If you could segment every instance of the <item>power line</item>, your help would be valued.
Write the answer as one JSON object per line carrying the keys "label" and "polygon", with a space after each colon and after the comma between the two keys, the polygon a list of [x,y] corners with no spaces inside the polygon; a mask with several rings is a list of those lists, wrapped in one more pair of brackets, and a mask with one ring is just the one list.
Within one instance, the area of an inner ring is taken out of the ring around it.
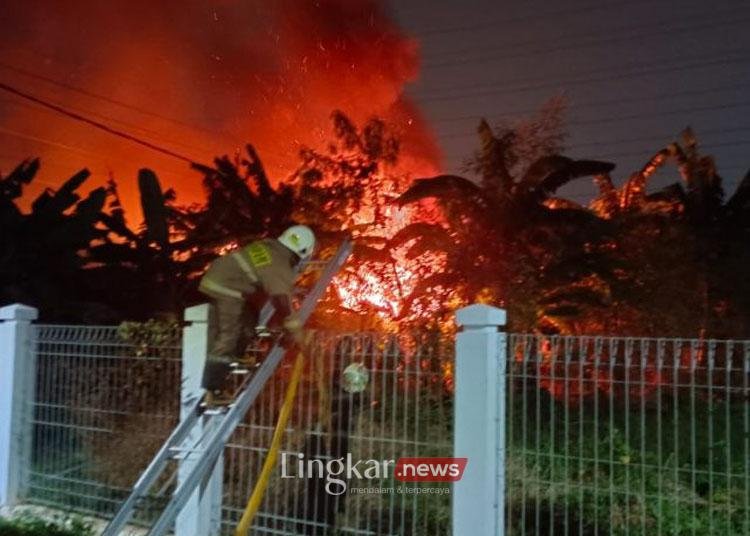
{"label": "power line", "polygon": [[[565,154],[588,147],[606,147],[632,143],[648,143],[652,142],[657,143],[661,142],[665,145],[679,139],[679,132],[672,131],[663,135],[632,138],[605,140],[577,143],[562,147]],[[730,128],[701,129],[697,131],[699,139],[699,146],[702,148],[736,144],[732,141],[728,142],[723,142],[705,143],[705,134],[725,134],[745,132],[750,132],[750,125],[742,127]],[[457,153],[447,153],[446,156],[451,157],[460,157],[461,155]]]}
{"label": "power line", "polygon": [[[648,153],[648,149],[643,151],[636,151],[616,153],[595,154],[596,159],[606,159],[623,158],[638,157]],[[737,141],[720,143],[708,144],[702,145],[702,150],[707,151],[711,151],[717,148],[727,147],[744,146],[750,145],[750,140],[739,140]],[[654,153],[657,151],[652,151],[650,152]]]}
{"label": "power line", "polygon": [[[127,161],[121,158],[115,158],[109,157],[106,159],[94,152],[79,147],[66,145],[52,140],[0,127],[0,134],[2,134],[26,141],[30,141],[38,144],[49,145],[72,153],[79,154],[86,158],[87,163],[92,160],[97,163],[103,166],[109,167],[110,160],[133,166],[135,164],[131,161]],[[180,178],[184,176],[183,172],[166,169],[162,166],[158,166],[158,175],[163,176],[170,176],[174,178]],[[17,155],[6,154],[6,156],[15,158]],[[43,166],[48,167],[52,164],[45,162]]]}
{"label": "power line", "polygon": [[0,67],[23,76],[38,80],[96,99],[140,113],[185,127],[205,132],[209,134],[225,137],[225,134],[167,116],[116,99],[76,86],[36,73],[27,70],[4,62],[0,62]]}
{"label": "power line", "polygon": [[[589,156],[598,159],[606,159],[639,157],[656,153],[656,151],[662,148],[657,146],[656,148],[652,147],[644,148],[642,150],[616,153],[594,153]],[[699,144],[701,151],[711,151],[718,148],[728,147],[745,146],[750,145],[750,140],[736,140],[732,141]],[[456,153],[445,154],[444,156],[451,159],[461,158],[468,159],[472,159],[472,153],[476,152],[476,148],[467,155]],[[568,155],[575,152],[579,152],[582,146],[578,145],[563,148],[563,154]]]}
{"label": "power line", "polygon": [[[714,86],[714,87],[697,90],[673,91],[656,94],[652,96],[644,97],[607,99],[595,101],[588,101],[581,103],[571,105],[570,109],[575,110],[628,103],[654,102],[665,99],[673,100],[676,97],[691,96],[702,97],[710,93],[730,91],[738,91],[744,89],[750,89],[750,84],[742,83],[737,84]],[[482,114],[435,118],[429,122],[432,124],[448,123],[471,120],[477,121],[487,116]],[[539,113],[539,106],[533,108],[529,108],[513,111],[496,113],[492,114],[493,118],[500,117],[517,117],[526,114]]]}
{"label": "power line", "polygon": [[[566,125],[575,126],[605,123],[634,119],[653,118],[679,114],[710,111],[739,108],[750,106],[750,101],[740,101],[740,102],[721,105],[715,105],[703,107],[694,107],[663,111],[656,113],[644,113],[627,115],[611,116],[601,118],[582,120],[573,120],[566,123]],[[477,132],[464,132],[462,133],[451,133],[443,135],[437,135],[437,138],[443,140],[463,138],[477,136]]]}
{"label": "power line", "polygon": [[588,6],[572,9],[552,11],[544,13],[497,19],[480,23],[473,25],[442,28],[427,29],[415,32],[421,36],[440,35],[451,33],[456,33],[466,31],[474,31],[486,28],[496,28],[498,25],[548,19],[558,19],[565,16],[581,14],[603,9],[611,9],[624,6],[630,7],[641,4],[653,5],[650,0],[642,1],[599,3],[592,4]]}
{"label": "power line", "polygon": [[[606,141],[599,140],[591,142],[577,143],[569,147],[574,149],[585,147],[600,146],[651,141],[656,141],[668,139],[678,139],[679,133],[672,132],[663,135],[625,139],[617,139]],[[750,125],[742,127],[728,128],[700,129],[697,133],[701,139],[705,134],[721,133],[731,133],[746,132],[750,131]]]}
{"label": "power line", "polygon": [[[643,25],[638,27],[628,35],[620,35],[613,37],[601,37],[590,39],[584,42],[565,45],[554,44],[549,47],[538,47],[534,49],[528,49],[535,45],[539,45],[539,41],[529,41],[519,44],[514,44],[509,47],[499,47],[488,50],[497,53],[469,58],[462,58],[437,62],[427,62],[423,64],[425,68],[443,67],[454,65],[465,65],[469,59],[472,64],[490,63],[500,60],[513,60],[546,54],[577,50],[593,49],[602,45],[637,40],[638,44],[646,40],[662,37],[661,35],[652,31],[640,31],[646,28],[652,28],[670,32],[672,34],[744,24],[750,21],[750,17],[737,18],[737,14],[733,13],[734,17],[724,21],[715,21],[683,27],[665,26],[663,22],[649,25]],[[523,51],[520,53],[507,53],[508,48],[514,49],[518,48]],[[612,30],[606,34],[612,36]],[[482,49],[484,54],[488,49]],[[452,54],[461,54],[461,52],[455,52]]]}
{"label": "power line", "polygon": [[[609,82],[643,75],[676,72],[704,67],[716,66],[747,62],[750,58],[745,50],[739,49],[724,52],[721,56],[712,55],[700,59],[704,61],[692,62],[678,65],[671,61],[659,61],[646,64],[646,69],[623,72],[621,65],[609,70],[596,69],[584,72],[576,76],[556,81],[533,85],[495,87],[487,85],[481,86],[475,85],[436,89],[435,92],[446,91],[479,89],[481,91],[467,92],[450,95],[419,96],[420,102],[431,102],[446,101],[493,95],[513,93],[558,87],[562,85],[577,85],[585,83]],[[637,61],[627,65],[637,67],[643,65]],[[550,77],[545,77],[534,80],[527,80],[526,82],[542,81]],[[591,74],[606,74],[607,76],[585,77]],[[733,58],[726,58],[727,54],[739,54]]]}
{"label": "power line", "polygon": [[33,141],[63,149],[72,152],[81,154],[86,156],[91,155],[98,156],[94,153],[84,149],[45,139],[10,129],[0,126],[0,133],[26,140]]}
{"label": "power line", "polygon": [[553,88],[557,88],[565,84],[576,85],[585,83],[590,84],[604,82],[612,82],[616,80],[627,79],[635,76],[694,70],[699,68],[706,67],[729,65],[735,63],[742,63],[747,62],[749,58],[738,58],[731,60],[720,60],[693,64],[671,68],[654,69],[628,73],[627,75],[607,77],[596,77],[585,79],[577,79],[563,80],[559,82],[528,86],[509,88],[503,88],[493,91],[480,92],[447,97],[420,99],[423,102],[430,102],[455,100],[500,94],[516,93],[520,92]]}
{"label": "power line", "polygon": [[[600,28],[592,28],[592,30],[602,30],[597,34],[592,34],[588,27],[584,30],[571,28],[576,31],[556,35],[552,34],[544,34],[549,38],[543,39],[531,39],[524,41],[515,41],[507,42],[491,48],[481,47],[481,52],[507,51],[509,49],[518,49],[524,51],[531,47],[543,44],[559,44],[563,39],[578,38],[584,33],[588,38],[599,38],[617,35],[617,32],[626,31],[641,31],[647,28],[664,30],[666,25],[678,23],[686,23],[695,19],[703,21],[711,17],[719,17],[725,15],[736,16],[744,13],[740,10],[734,9],[708,11],[692,12],[681,10],[679,14],[683,20],[678,20],[673,16],[661,21],[649,18],[650,24],[643,24],[639,19],[635,25],[632,20],[627,20],[628,24],[623,24],[616,26],[608,24]],[[448,55],[458,55],[477,52],[478,47],[474,45],[461,48],[452,47],[448,50],[432,51],[422,55],[422,59],[440,59]],[[535,20],[547,20],[543,17]],[[567,25],[564,29],[568,29]]]}
{"label": "power line", "polygon": [[[112,124],[116,124],[127,128],[133,130],[139,131],[145,135],[155,137],[159,137],[161,133],[125,121],[90,110],[85,110],[75,106],[66,105],[69,110],[84,114]],[[36,112],[55,116],[58,114],[53,111],[32,103],[18,100],[11,97],[6,99],[0,99],[1,103],[19,107]],[[180,146],[191,151],[200,151],[202,149],[174,139],[166,138],[162,138],[162,142]]]}
{"label": "power line", "polygon": [[193,165],[202,165],[192,159],[176,152],[139,138],[126,132],[113,128],[101,122],[94,120],[55,104],[49,102],[24,92],[10,85],[0,82],[0,89],[55,111],[72,119],[87,124],[103,131],[127,140],[163,154],[175,158]]}
{"label": "power line", "polygon": [[567,123],[572,126],[581,125],[585,125],[607,123],[614,121],[619,121],[633,119],[640,119],[652,117],[660,117],[686,113],[704,112],[740,108],[745,107],[750,105],[750,101],[739,101],[739,102],[699,107],[692,106],[692,107],[670,110],[660,111],[657,113],[649,113],[625,115],[603,118],[580,120],[573,120]]}
{"label": "power line", "polygon": [[[197,125],[159,114],[150,110],[146,109],[96,93],[90,91],[80,87],[69,84],[53,78],[44,76],[10,64],[0,62],[0,67],[22,75],[46,82],[61,88],[128,109],[150,116],[185,127],[204,132],[213,136],[218,136],[239,146],[243,146],[246,144],[233,136],[232,136]],[[266,150],[263,154],[273,156],[280,159],[286,159],[287,157],[275,152],[271,152]],[[97,115],[93,112],[86,110],[85,113],[92,115]],[[113,119],[106,116],[102,116],[109,122]],[[39,53],[32,50],[28,49],[31,53],[39,55]],[[178,142],[179,145],[186,145]]]}
{"label": "power line", "polygon": [[[607,159],[647,157],[663,147],[649,147],[641,150],[625,152],[593,153],[590,156],[597,159]],[[710,143],[699,143],[699,146],[702,151],[713,151],[714,149],[726,147],[740,147],[750,145],[750,140],[732,140]],[[576,144],[564,148],[562,153],[568,155],[579,151],[587,144]],[[469,155],[454,153],[444,154],[444,156],[451,159],[461,158],[466,159],[470,159],[473,155]],[[609,145],[610,143],[604,142],[603,145]],[[472,149],[471,153],[476,151]],[[669,142],[664,144],[665,147]]]}

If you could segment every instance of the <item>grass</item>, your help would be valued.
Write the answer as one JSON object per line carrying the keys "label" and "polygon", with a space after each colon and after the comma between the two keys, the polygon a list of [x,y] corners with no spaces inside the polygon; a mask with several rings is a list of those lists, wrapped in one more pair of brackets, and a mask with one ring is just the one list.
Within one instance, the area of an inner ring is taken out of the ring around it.
{"label": "grass", "polygon": [[630,534],[709,535],[750,534],[750,461],[748,457],[748,408],[745,400],[719,400],[690,393],[659,392],[649,399],[633,397],[627,401],[595,397],[566,404],[531,386],[516,388],[509,398],[508,456],[507,469],[509,535],[566,534],[586,535],[605,534],[615,536]]}
{"label": "grass", "polygon": [[0,518],[0,536],[93,536],[94,532],[92,528],[78,518],[69,518],[58,521],[50,521],[28,515],[10,519]]}
{"label": "grass", "polygon": [[[624,389],[613,398],[601,393],[563,403],[538,386],[533,375],[512,377],[508,401],[507,500],[507,534],[514,536],[571,534],[620,536],[625,534],[708,535],[750,534],[750,419],[747,399],[724,400],[711,387],[691,385],[690,389],[663,387],[645,397]],[[357,458],[392,459],[407,455],[451,456],[453,400],[441,384],[427,381],[439,375],[400,372],[392,362],[372,371],[370,388],[358,403],[329,409],[333,413],[350,413],[348,450]],[[338,530],[362,528],[393,534],[447,534],[450,529],[450,495],[373,495],[348,496],[339,501],[334,523]],[[140,445],[137,433],[133,443],[125,442],[106,456],[93,456],[91,448],[76,450],[79,460],[66,451],[58,454],[64,462],[88,461],[98,469],[86,478],[104,484],[136,477],[137,469],[127,454]],[[265,455],[260,451],[236,448],[226,458],[225,487],[233,492],[224,497],[225,507],[243,507],[252,475]],[[296,516],[303,506],[299,498],[311,495],[304,482],[280,480],[277,474],[266,495],[268,508]],[[76,507],[80,510],[111,511],[102,489],[93,493],[67,486],[50,492],[49,502]],[[299,395],[301,415],[295,417],[304,426],[317,426],[327,406],[305,391]],[[310,435],[289,436],[285,449],[302,452]],[[266,439],[238,432],[236,443],[248,447]],[[269,399],[261,424],[272,425],[275,421],[275,406]],[[318,385],[308,378],[307,389],[316,394]],[[387,487],[401,485],[389,480],[372,484]],[[280,376],[275,393],[281,393],[284,381]],[[123,426],[120,433],[132,435],[132,431]],[[78,445],[78,441],[64,441],[64,445]],[[321,424],[316,433],[328,431]],[[110,439],[106,446],[118,444]]]}

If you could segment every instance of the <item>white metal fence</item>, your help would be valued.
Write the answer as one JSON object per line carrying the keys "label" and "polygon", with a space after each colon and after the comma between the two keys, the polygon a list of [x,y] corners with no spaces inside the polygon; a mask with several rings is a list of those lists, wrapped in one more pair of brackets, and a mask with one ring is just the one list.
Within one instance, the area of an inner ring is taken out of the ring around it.
{"label": "white metal fence", "polygon": [[[296,474],[295,465],[298,456],[325,461],[350,457],[354,460],[396,460],[401,457],[452,456],[452,396],[444,380],[444,367],[452,355],[438,340],[418,335],[395,336],[363,333],[350,334],[318,333],[313,341],[291,419],[288,423],[282,449],[289,459],[289,476]],[[450,513],[450,495],[416,494],[404,490],[417,488],[420,484],[395,482],[392,477],[370,481],[353,479],[347,482],[347,492],[337,496],[325,492],[326,478],[282,478],[278,470],[271,481],[253,528],[252,534],[338,534],[385,535],[448,534]],[[290,374],[291,361],[283,364],[225,450],[224,503],[226,529],[233,528],[240,516],[267,452],[278,413],[278,408]],[[351,363],[361,363],[369,373],[369,386],[361,393],[348,393],[342,389],[341,372]]]}
{"label": "white metal fence", "polygon": [[[105,518],[112,515],[143,468],[177,422],[179,412],[181,330],[176,328],[141,333],[110,327],[32,325],[37,374],[33,411],[31,468],[24,497],[27,501]],[[439,341],[421,335],[319,334],[315,336],[282,448],[288,456],[302,455],[307,459],[331,460],[351,455],[352,459],[397,459],[403,456],[451,456],[452,412],[450,386],[445,380],[445,367],[451,355]],[[416,487],[420,484],[395,482],[392,478],[374,481],[348,481],[349,492],[337,497],[325,492],[326,479],[283,479],[275,472],[253,528],[253,534],[449,534],[450,495],[403,493],[396,490]],[[240,516],[264,461],[290,372],[291,362],[284,362],[224,451],[223,533],[231,534]],[[369,373],[369,386],[363,393],[346,393],[340,386],[341,371],[350,363],[362,363]],[[170,477],[137,510],[136,521],[151,520],[175,484]],[[393,490],[387,493],[370,492],[376,487]],[[263,341],[254,350],[260,360]]]}
{"label": "white metal fence", "polygon": [[750,342],[599,337],[552,337],[512,334],[508,340],[507,499],[506,535],[737,535],[750,533]]}
{"label": "white metal fence", "polygon": [[[286,456],[327,461],[351,455],[353,459],[397,459],[401,457],[471,455],[464,480],[454,485],[430,483],[423,486],[447,491],[446,495],[409,493],[420,486],[387,479],[347,482],[348,492],[338,497],[325,493],[326,478],[283,478],[275,472],[253,528],[253,534],[491,535],[750,535],[750,341],[729,341],[545,336],[497,332],[505,317],[496,309],[474,306],[465,316],[455,359],[453,343],[422,333],[404,335],[316,333],[282,448]],[[179,417],[182,330],[33,325],[27,310],[16,327],[0,322],[0,345],[24,337],[23,323],[29,324],[30,351],[14,346],[18,365],[36,359],[33,392],[18,391],[31,399],[30,458],[19,489],[26,500],[108,518]],[[227,446],[223,458],[222,532],[231,534],[265,458],[292,365],[284,362]],[[342,390],[341,371],[354,362],[370,371],[366,390],[352,393]],[[166,479],[138,509],[137,520],[150,519],[173,487],[174,479]],[[0,447],[21,445],[0,425]],[[14,418],[25,413],[13,396]],[[12,381],[23,381],[23,371],[11,371]],[[469,512],[492,512],[489,518],[472,517]],[[0,381],[8,386],[7,373],[0,369]],[[260,359],[263,343],[259,341],[254,354]]]}
{"label": "white metal fence", "polygon": [[[30,501],[103,517],[113,514],[140,471],[177,422],[180,387],[180,331],[178,327],[138,331],[106,326],[67,326],[38,324],[32,326],[32,341],[36,355],[36,381],[33,408],[32,449],[29,479],[26,487]],[[144,505],[143,515],[149,516],[158,504]]]}

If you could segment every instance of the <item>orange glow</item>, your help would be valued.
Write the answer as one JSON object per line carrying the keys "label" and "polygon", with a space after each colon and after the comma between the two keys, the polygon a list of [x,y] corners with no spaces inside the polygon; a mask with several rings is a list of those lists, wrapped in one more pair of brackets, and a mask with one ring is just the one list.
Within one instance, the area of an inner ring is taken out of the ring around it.
{"label": "orange glow", "polygon": [[[402,168],[422,172],[438,171],[440,151],[419,110],[404,93],[405,86],[418,76],[418,43],[404,35],[378,0],[324,0],[313,2],[282,0],[278,2],[223,0],[206,9],[205,1],[182,1],[178,18],[169,3],[140,0],[119,3],[114,12],[111,3],[82,0],[72,3],[49,2],[25,7],[20,21],[7,20],[14,41],[4,48],[4,62],[70,87],[30,78],[21,72],[4,72],[6,82],[204,163],[211,163],[214,156],[235,154],[246,142],[254,143],[274,184],[286,178],[298,165],[300,147],[324,148],[331,138],[330,113],[339,108],[358,124],[376,115],[395,127],[402,142]],[[186,164],[50,112],[9,99],[0,105],[6,128],[23,136],[0,133],[5,153],[0,160],[0,170],[6,172],[24,157],[40,156],[43,162],[39,178],[30,185],[24,200],[27,206],[47,186],[57,186],[80,168],[87,167],[94,173],[83,192],[100,185],[111,175],[118,180],[127,217],[133,226],[141,220],[136,180],[137,169],[148,166],[156,171],[165,189],[175,188],[180,205],[204,202],[201,177]]]}
{"label": "orange glow", "polygon": [[[577,404],[583,399],[592,397],[598,392],[608,396],[617,397],[650,398],[660,386],[670,382],[663,371],[659,371],[654,363],[647,363],[641,370],[640,359],[634,360],[629,369],[624,370],[622,356],[599,355],[595,362],[589,348],[576,348],[566,359],[559,340],[553,343],[552,339],[544,338],[538,344],[538,355],[524,343],[520,344],[514,349],[514,359],[518,366],[531,367],[530,374],[536,378],[539,388],[546,390],[558,401],[573,405]],[[609,363],[614,358],[615,364]],[[530,356],[524,353],[531,351]]]}

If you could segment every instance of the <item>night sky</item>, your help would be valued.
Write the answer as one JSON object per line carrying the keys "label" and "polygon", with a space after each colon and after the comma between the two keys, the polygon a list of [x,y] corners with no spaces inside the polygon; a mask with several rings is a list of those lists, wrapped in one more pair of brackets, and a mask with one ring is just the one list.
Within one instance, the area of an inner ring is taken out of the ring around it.
{"label": "night sky", "polygon": [[[569,101],[568,156],[612,160],[618,164],[613,176],[622,180],[673,139],[687,124],[693,127],[707,152],[714,154],[729,188],[750,168],[750,8],[750,1],[614,1],[568,0],[564,2],[450,1],[401,0],[395,3],[394,14],[405,29],[419,40],[423,51],[421,77],[410,89],[435,130],[444,150],[448,171],[460,171],[462,159],[476,147],[475,126],[482,115],[493,124],[531,112],[552,95],[565,95]],[[593,190],[589,183],[577,183],[563,191],[585,201]],[[655,187],[679,180],[673,167],[660,175],[651,186]]]}
{"label": "night sky", "polygon": [[[330,137],[329,111],[340,107],[360,122],[375,113],[393,121],[405,134],[404,148],[416,174],[461,171],[461,163],[477,147],[475,128],[481,116],[493,123],[527,116],[552,96],[563,95],[568,99],[568,156],[616,161],[615,179],[621,181],[691,124],[705,150],[715,155],[729,191],[750,166],[750,4],[746,1],[604,1],[528,2],[404,0],[383,4],[374,0],[187,1],[172,5],[137,0],[102,3],[84,0],[69,5],[57,2],[9,0],[0,11],[0,80],[104,121],[201,161],[236,150],[246,139],[256,143],[273,177],[282,179],[292,167],[301,144],[323,146]],[[150,166],[187,202],[200,200],[199,179],[184,164],[58,116],[7,94],[0,94],[0,171],[6,172],[25,156],[42,155],[42,176],[32,187],[31,196],[87,165],[101,181],[111,174],[119,179],[126,199],[136,199],[135,174],[138,167]],[[567,186],[562,192],[584,203],[595,191],[589,181]],[[651,188],[679,180],[673,167],[659,174]]]}

